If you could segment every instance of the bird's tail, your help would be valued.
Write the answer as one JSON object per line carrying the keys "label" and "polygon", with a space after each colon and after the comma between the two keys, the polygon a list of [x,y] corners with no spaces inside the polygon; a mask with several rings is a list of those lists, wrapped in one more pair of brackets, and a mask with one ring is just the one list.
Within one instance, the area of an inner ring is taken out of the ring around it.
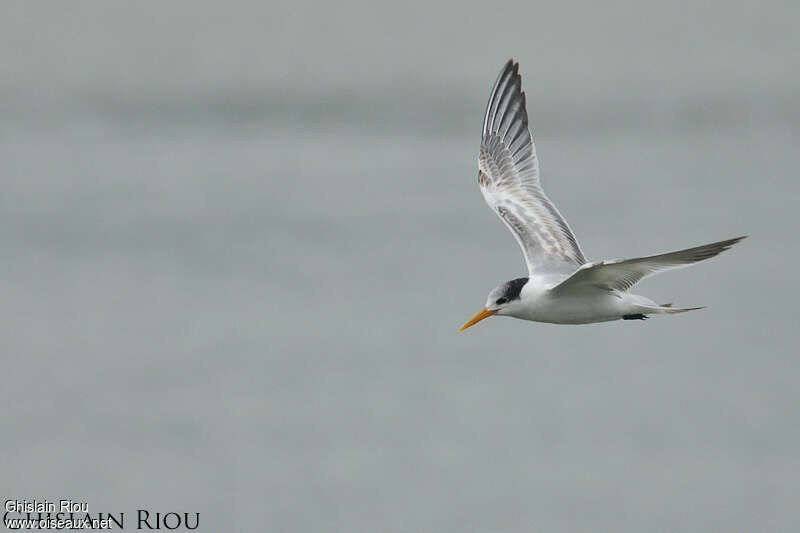
{"label": "bird's tail", "polygon": [[651,306],[641,306],[641,312],[645,314],[676,314],[696,310],[704,309],[705,306],[694,307],[684,308],[676,308],[670,303],[666,304]]}

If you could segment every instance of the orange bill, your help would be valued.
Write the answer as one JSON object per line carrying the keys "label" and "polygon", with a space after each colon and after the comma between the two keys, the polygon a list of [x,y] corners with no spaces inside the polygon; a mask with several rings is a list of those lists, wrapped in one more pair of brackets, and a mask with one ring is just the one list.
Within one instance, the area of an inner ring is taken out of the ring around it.
{"label": "orange bill", "polygon": [[498,310],[488,310],[484,307],[464,324],[461,326],[460,331],[462,331],[470,327],[480,321],[486,318],[495,314]]}

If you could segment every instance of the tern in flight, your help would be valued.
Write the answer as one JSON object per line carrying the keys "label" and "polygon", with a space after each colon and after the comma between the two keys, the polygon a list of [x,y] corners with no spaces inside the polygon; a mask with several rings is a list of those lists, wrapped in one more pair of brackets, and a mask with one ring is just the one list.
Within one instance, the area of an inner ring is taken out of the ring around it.
{"label": "tern in flight", "polygon": [[682,267],[716,256],[744,238],[740,237],[677,251],[644,257],[588,262],[567,223],[542,189],[535,147],[529,130],[525,99],[517,64],[512,59],[505,64],[490,93],[484,120],[478,163],[478,183],[488,205],[508,227],[521,247],[528,269],[528,276],[502,283],[489,293],[485,306],[462,326],[463,330],[490,316],[508,316],[531,321],[562,324],[581,324],[610,321],[644,319],[653,314],[676,314],[698,309],[703,307],[677,308],[668,304],[660,305],[645,297],[627,292],[646,276],[670,269]]}

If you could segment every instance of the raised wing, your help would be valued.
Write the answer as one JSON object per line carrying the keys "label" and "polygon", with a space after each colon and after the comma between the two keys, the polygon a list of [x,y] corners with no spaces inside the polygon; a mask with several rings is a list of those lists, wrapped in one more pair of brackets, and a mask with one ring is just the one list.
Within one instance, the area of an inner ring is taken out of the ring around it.
{"label": "raised wing", "polygon": [[479,172],[478,181],[485,200],[512,232],[523,251],[530,276],[552,272],[571,272],[587,261],[567,223],[544,192],[540,184],[538,163],[534,145],[529,128],[524,94],[521,90],[521,78],[518,72],[518,64],[509,59],[499,75],[491,92],[486,111],[479,157]]}
{"label": "raised wing", "polygon": [[671,269],[683,267],[711,258],[728,249],[746,236],[730,239],[683,250],[653,256],[621,260],[608,260],[591,263],[584,265],[571,276],[552,289],[556,292],[582,288],[588,286],[593,286],[607,290],[626,291],[646,276]]}

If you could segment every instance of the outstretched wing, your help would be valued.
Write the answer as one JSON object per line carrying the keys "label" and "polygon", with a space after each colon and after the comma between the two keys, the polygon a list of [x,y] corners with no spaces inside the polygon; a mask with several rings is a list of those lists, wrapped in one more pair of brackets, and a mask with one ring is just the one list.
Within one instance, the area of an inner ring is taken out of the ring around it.
{"label": "outstretched wing", "polygon": [[544,192],[540,184],[538,163],[534,145],[529,128],[524,94],[521,90],[521,78],[518,72],[518,64],[509,59],[499,75],[491,92],[486,111],[479,157],[479,172],[478,181],[485,200],[512,232],[522,249],[530,275],[547,272],[571,272],[587,261],[567,223]]}
{"label": "outstretched wing", "polygon": [[711,258],[728,249],[746,236],[744,236],[678,251],[646,257],[621,260],[608,260],[590,263],[582,266],[574,274],[552,289],[557,292],[589,286],[593,286],[609,290],[626,291],[646,276],[671,269],[683,267]]}

